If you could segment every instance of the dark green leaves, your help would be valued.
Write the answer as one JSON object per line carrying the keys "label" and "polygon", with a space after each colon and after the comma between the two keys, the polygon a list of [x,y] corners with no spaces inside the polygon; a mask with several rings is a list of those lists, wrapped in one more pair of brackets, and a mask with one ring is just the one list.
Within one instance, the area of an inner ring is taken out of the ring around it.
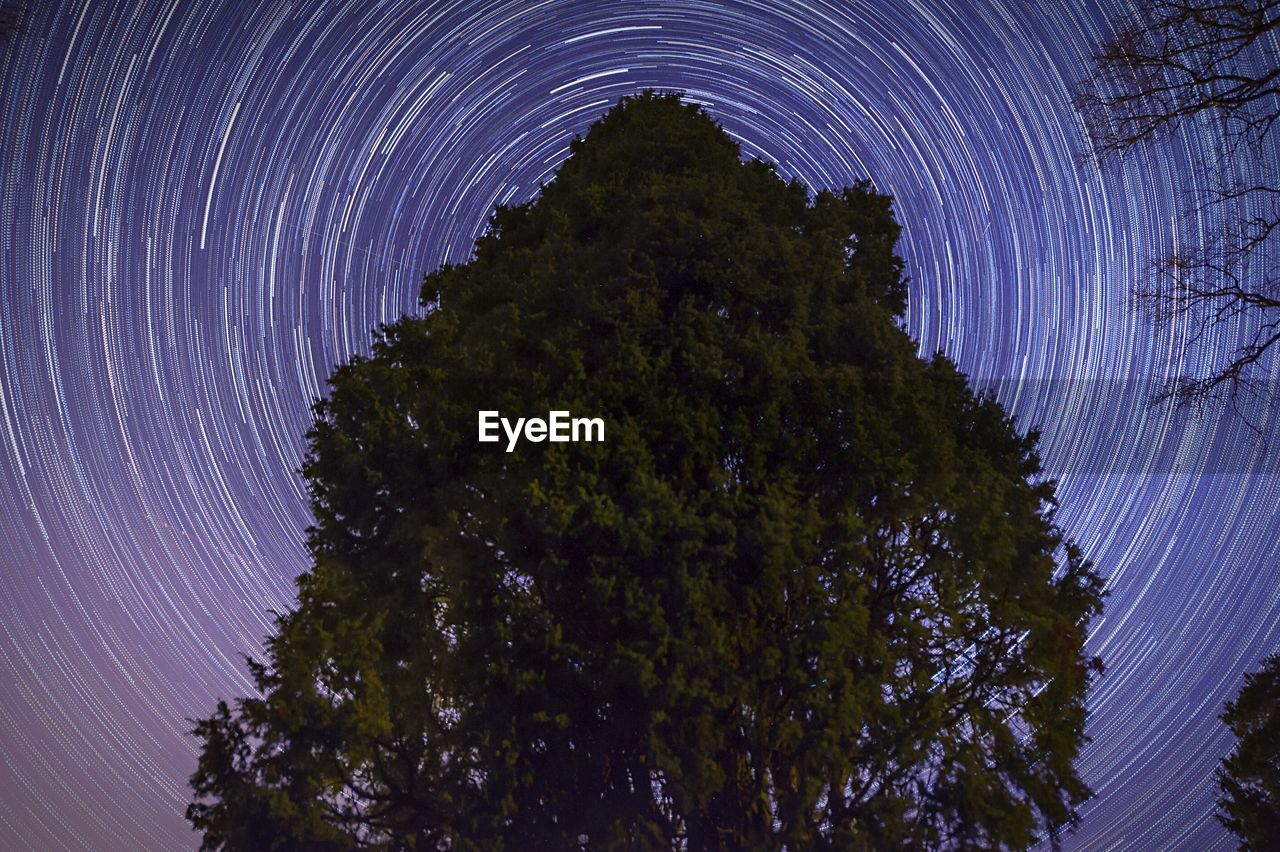
{"label": "dark green leaves", "polygon": [[[1041,830],[1065,824],[1087,792],[1071,766],[1084,736],[1084,627],[1100,606],[1099,580],[1052,524],[1052,488],[1041,481],[1033,442],[942,357],[923,362],[898,324],[906,297],[889,200],[865,185],[812,198],[761,163],[741,163],[736,145],[702,112],[670,96],[648,94],[624,101],[593,127],[535,203],[497,211],[471,262],[428,275],[423,292],[429,312],[384,329],[370,356],[340,368],[318,412],[305,471],[314,499],[313,569],[300,579],[299,609],[282,619],[256,680],[264,694],[200,723],[205,745],[190,816],[211,849],[336,842],[377,848],[536,849],[1023,847]],[[606,420],[605,443],[478,443],[478,410],[528,417],[556,409]]]}

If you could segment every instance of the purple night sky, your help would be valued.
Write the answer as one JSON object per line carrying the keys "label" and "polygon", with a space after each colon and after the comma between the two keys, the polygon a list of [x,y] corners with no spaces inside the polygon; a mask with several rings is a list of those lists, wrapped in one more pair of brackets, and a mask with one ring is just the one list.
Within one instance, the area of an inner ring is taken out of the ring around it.
{"label": "purple night sky", "polygon": [[[682,90],[719,120],[744,149],[812,187],[839,187],[865,176],[896,197],[911,288],[908,326],[924,354],[941,349],[997,392],[1023,424],[1040,426],[1046,465],[1059,480],[1060,522],[1110,581],[1111,595],[1089,645],[1109,666],[1092,693],[1091,741],[1080,765],[1096,792],[1067,848],[1225,849],[1232,841],[1212,819],[1214,767],[1231,742],[1216,716],[1257,660],[1280,647],[1280,485],[1276,457],[1239,416],[1176,417],[1145,402],[1161,378],[1197,366],[1180,360],[1182,328],[1156,333],[1125,305],[1151,257],[1197,234],[1178,225],[1199,162],[1217,150],[1211,127],[1193,128],[1105,170],[1076,161],[1083,136],[1069,94],[1123,3],[1008,0],[743,0],[343,1],[29,0],[16,37],[0,50],[0,757],[0,849],[174,850],[199,843],[181,816],[197,748],[188,720],[251,688],[242,662],[291,603],[309,516],[299,467],[310,408],[333,365],[366,349],[372,327],[415,308],[420,277],[444,261],[464,261],[495,203],[527,201],[567,155],[568,142],[622,96],[646,87]],[[1274,435],[1276,411],[1245,412]]]}

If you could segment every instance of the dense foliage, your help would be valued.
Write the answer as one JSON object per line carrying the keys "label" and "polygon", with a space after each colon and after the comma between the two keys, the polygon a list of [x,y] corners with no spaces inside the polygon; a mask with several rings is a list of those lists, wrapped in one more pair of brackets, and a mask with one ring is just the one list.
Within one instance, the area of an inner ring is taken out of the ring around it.
{"label": "dense foliage", "polygon": [[[1082,741],[1090,663],[1081,654],[1087,621],[1100,609],[1100,581],[1053,524],[1053,487],[1041,477],[1033,442],[941,356],[924,362],[899,326],[907,297],[889,199],[864,185],[814,196],[761,162],[741,162],[738,146],[703,112],[668,94],[626,99],[595,124],[533,203],[497,210],[471,261],[427,276],[423,313],[384,328],[370,354],[336,370],[329,399],[318,405],[305,472],[313,493],[312,567],[253,673],[263,695],[222,705],[196,728],[204,742],[189,816],[209,848],[634,849],[1020,847],[1068,822],[1087,791],[1072,766]],[[606,420],[604,443],[478,443],[477,411],[493,409],[513,418],[559,409]]]}
{"label": "dense foliage", "polygon": [[1241,850],[1272,850],[1280,848],[1280,654],[1268,659],[1259,671],[1246,675],[1244,684],[1234,701],[1227,703],[1222,719],[1238,739],[1236,747],[1224,760],[1218,774],[1220,794],[1218,819],[1237,834]]}

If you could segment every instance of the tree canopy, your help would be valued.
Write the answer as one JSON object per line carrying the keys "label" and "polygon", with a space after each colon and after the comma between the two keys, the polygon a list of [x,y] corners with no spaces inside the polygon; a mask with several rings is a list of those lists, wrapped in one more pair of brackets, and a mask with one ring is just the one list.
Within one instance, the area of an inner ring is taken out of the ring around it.
{"label": "tree canopy", "polygon": [[[851,849],[901,846],[1019,848],[1067,824],[1088,791],[1072,766],[1084,738],[1086,684],[1097,665],[1082,653],[1087,621],[1101,609],[1101,581],[1055,524],[1053,486],[1041,475],[1033,433],[1023,435],[992,397],[976,395],[947,358],[921,359],[901,324],[907,297],[890,199],[865,184],[813,194],[760,161],[742,161],[738,145],[703,111],[673,95],[648,92],[622,101],[572,144],[570,157],[532,203],[497,209],[470,260],[426,276],[422,312],[381,329],[370,353],[336,370],[328,399],[318,403],[304,472],[313,498],[312,567],[298,579],[298,600],[250,668],[262,694],[222,704],[195,728],[203,744],[188,815],[209,849]],[[526,417],[560,409],[606,421],[604,442],[494,444],[476,440],[478,410]]]}

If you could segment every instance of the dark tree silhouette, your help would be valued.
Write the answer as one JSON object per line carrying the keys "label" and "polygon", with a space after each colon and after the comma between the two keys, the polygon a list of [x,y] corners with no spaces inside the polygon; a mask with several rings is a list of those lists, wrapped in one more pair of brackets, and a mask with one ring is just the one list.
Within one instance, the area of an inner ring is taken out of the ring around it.
{"label": "dark tree silhouette", "polygon": [[1201,229],[1199,242],[1156,261],[1150,278],[1135,288],[1136,303],[1158,323],[1192,322],[1192,343],[1199,343],[1207,331],[1241,321],[1246,330],[1243,343],[1223,355],[1216,366],[1200,374],[1178,376],[1163,396],[1188,405],[1229,397],[1234,403],[1240,396],[1275,401],[1263,365],[1280,340],[1280,176],[1276,174],[1275,126],[1280,110],[1280,0],[1147,0],[1128,24],[1094,56],[1093,75],[1078,88],[1076,102],[1096,153],[1105,159],[1173,133],[1185,125],[1209,125],[1223,137],[1220,151],[1200,164],[1206,194],[1191,204],[1187,214],[1194,224],[1205,214],[1228,221],[1224,231]]}
{"label": "dark tree silhouette", "polygon": [[[195,728],[203,743],[188,815],[210,849],[717,849],[1022,848],[1067,824],[1088,792],[1072,766],[1084,736],[1086,686],[1095,667],[1081,652],[1087,623],[1101,608],[1100,580],[1053,523],[1053,486],[1041,476],[1032,435],[1021,436],[993,398],[976,395],[945,357],[922,361],[899,324],[907,298],[889,198],[862,186],[811,195],[761,162],[741,162],[739,147],[703,112],[671,95],[647,94],[623,101],[595,124],[535,202],[497,210],[471,261],[429,274],[422,293],[426,313],[385,327],[371,352],[336,371],[329,400],[318,404],[305,471],[313,497],[312,568],[299,579],[298,609],[279,618],[264,661],[250,666],[262,695],[222,704]],[[478,410],[516,418],[561,410],[605,420],[604,442],[494,444],[477,441]]]}
{"label": "dark tree silhouette", "polygon": [[1239,740],[1234,749],[1224,760],[1218,774],[1220,792],[1218,820],[1240,837],[1240,850],[1255,850],[1259,852],[1280,849],[1280,654],[1268,659],[1258,672],[1246,675],[1245,683],[1234,701],[1227,703],[1222,719]]}

